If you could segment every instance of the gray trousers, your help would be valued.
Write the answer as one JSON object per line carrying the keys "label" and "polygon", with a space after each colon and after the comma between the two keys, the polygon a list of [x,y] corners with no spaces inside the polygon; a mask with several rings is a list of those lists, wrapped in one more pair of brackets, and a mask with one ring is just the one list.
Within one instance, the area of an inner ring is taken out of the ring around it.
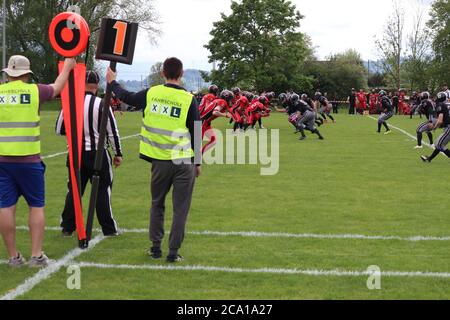
{"label": "gray trousers", "polygon": [[150,218],[150,239],[154,247],[160,247],[164,236],[165,201],[167,195],[173,186],[173,193],[172,198],[173,206],[173,220],[169,240],[169,244],[170,254],[177,254],[184,239],[186,222],[190,208],[196,176],[195,166],[191,164],[183,164],[177,165],[170,161],[161,161],[153,160],[152,165],[151,185],[152,203]]}
{"label": "gray trousers", "polygon": [[437,143],[436,144],[436,148],[441,151],[443,151],[447,150],[447,145],[449,144],[450,140],[450,126],[449,126],[445,128],[443,133],[442,134],[438,139]]}

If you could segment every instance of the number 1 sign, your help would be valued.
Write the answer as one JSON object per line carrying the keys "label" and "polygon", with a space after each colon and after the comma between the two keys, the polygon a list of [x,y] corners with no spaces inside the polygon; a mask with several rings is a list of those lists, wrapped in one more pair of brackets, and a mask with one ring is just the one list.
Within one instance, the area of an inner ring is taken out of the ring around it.
{"label": "number 1 sign", "polygon": [[102,19],[100,35],[96,55],[96,59],[112,61],[125,64],[132,64],[134,54],[138,28],[138,23],[132,23],[125,21],[105,18]]}
{"label": "number 1 sign", "polygon": [[[102,19],[100,35],[97,47],[96,59],[110,61],[110,68],[115,72],[117,63],[132,64],[134,54],[138,28],[138,24],[120,20],[105,18]],[[92,179],[92,184],[88,215],[86,227],[87,239],[87,243],[89,243],[92,233],[94,213],[96,208],[100,178],[102,168],[108,118],[110,111],[111,98],[112,94],[111,85],[108,83],[103,101],[102,114],[99,136],[94,167],[94,175]]]}

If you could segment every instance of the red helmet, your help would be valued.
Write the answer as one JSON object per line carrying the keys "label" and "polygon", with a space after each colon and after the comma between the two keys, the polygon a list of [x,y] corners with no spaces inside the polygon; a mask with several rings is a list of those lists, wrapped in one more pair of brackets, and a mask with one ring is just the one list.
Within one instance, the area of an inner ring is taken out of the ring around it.
{"label": "red helmet", "polygon": [[259,98],[258,96],[258,101],[263,104],[266,104],[268,102],[268,98],[267,100],[266,96],[260,96]]}

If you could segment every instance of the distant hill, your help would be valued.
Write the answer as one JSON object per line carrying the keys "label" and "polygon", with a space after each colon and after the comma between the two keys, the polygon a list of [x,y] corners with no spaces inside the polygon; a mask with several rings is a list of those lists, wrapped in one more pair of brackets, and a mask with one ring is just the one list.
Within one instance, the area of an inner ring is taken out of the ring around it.
{"label": "distant hill", "polygon": [[[186,69],[182,80],[184,84],[185,89],[188,91],[198,91],[203,89],[209,86],[210,84],[204,81],[201,75],[200,70],[192,69]],[[119,81],[124,88],[130,91],[136,92],[149,87],[146,78],[142,82],[135,80]]]}

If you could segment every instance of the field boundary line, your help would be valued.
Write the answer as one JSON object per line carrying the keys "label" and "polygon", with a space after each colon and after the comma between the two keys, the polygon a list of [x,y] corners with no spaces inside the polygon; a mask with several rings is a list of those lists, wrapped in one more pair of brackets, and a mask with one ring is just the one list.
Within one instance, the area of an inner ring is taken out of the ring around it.
{"label": "field boundary line", "polygon": [[69,264],[70,262],[84,253],[88,252],[106,238],[100,235],[90,241],[88,249],[84,250],[77,248],[70,251],[64,256],[60,259],[46,267],[40,270],[32,276],[24,280],[24,282],[8,293],[0,297],[0,300],[13,300],[20,296],[24,295],[33,289],[37,285],[43,281],[47,279],[57,272],[63,267]]}
{"label": "field boundary line", "polygon": [[[421,235],[405,237],[397,236],[366,235],[354,234],[321,234],[305,233],[301,234],[289,233],[279,233],[275,232],[271,233],[267,232],[245,231],[237,231],[225,232],[204,230],[206,231],[189,231],[185,234],[191,235],[206,236],[237,237],[260,238],[288,238],[321,239],[332,239],[377,240],[381,240],[385,241],[390,240],[394,240],[412,242],[439,241],[450,241],[450,236],[443,237],[429,236],[421,236]],[[148,229],[125,229],[119,228],[119,231],[126,233],[148,233]],[[46,231],[60,231],[61,227],[46,227]],[[28,230],[28,226],[18,226],[17,230]],[[94,229],[95,232],[101,232],[101,229]]]}
{"label": "field boundary line", "polygon": [[[359,271],[341,270],[337,269],[333,270],[315,269],[303,269],[267,268],[244,268],[208,266],[197,265],[193,266],[178,266],[156,265],[138,265],[116,264],[108,264],[84,262],[74,262],[73,264],[83,268],[113,269],[134,270],[176,271],[199,271],[214,272],[237,273],[273,274],[282,274],[291,275],[295,274],[299,275],[316,276],[350,277],[356,277],[371,276],[375,273],[368,271]],[[411,277],[434,278],[439,278],[450,279],[450,273],[446,272],[429,272],[415,271],[411,272],[401,271],[381,271],[378,275],[388,277]]]}
{"label": "field boundary line", "polygon": [[[389,126],[406,135],[416,141],[417,141],[417,137],[416,137],[408,132],[407,131],[395,126],[390,123],[389,122]],[[432,146],[428,143],[424,141],[421,143],[429,148],[434,150]],[[378,121],[378,119],[374,117],[370,116],[367,116],[370,118],[376,121]]]}
{"label": "field boundary line", "polygon": [[[68,154],[68,151],[64,151],[66,152],[61,152],[45,156],[42,156],[43,161],[44,160],[53,158]],[[136,134],[134,135],[126,136],[120,139],[121,141],[126,140],[139,136],[141,134]]]}

